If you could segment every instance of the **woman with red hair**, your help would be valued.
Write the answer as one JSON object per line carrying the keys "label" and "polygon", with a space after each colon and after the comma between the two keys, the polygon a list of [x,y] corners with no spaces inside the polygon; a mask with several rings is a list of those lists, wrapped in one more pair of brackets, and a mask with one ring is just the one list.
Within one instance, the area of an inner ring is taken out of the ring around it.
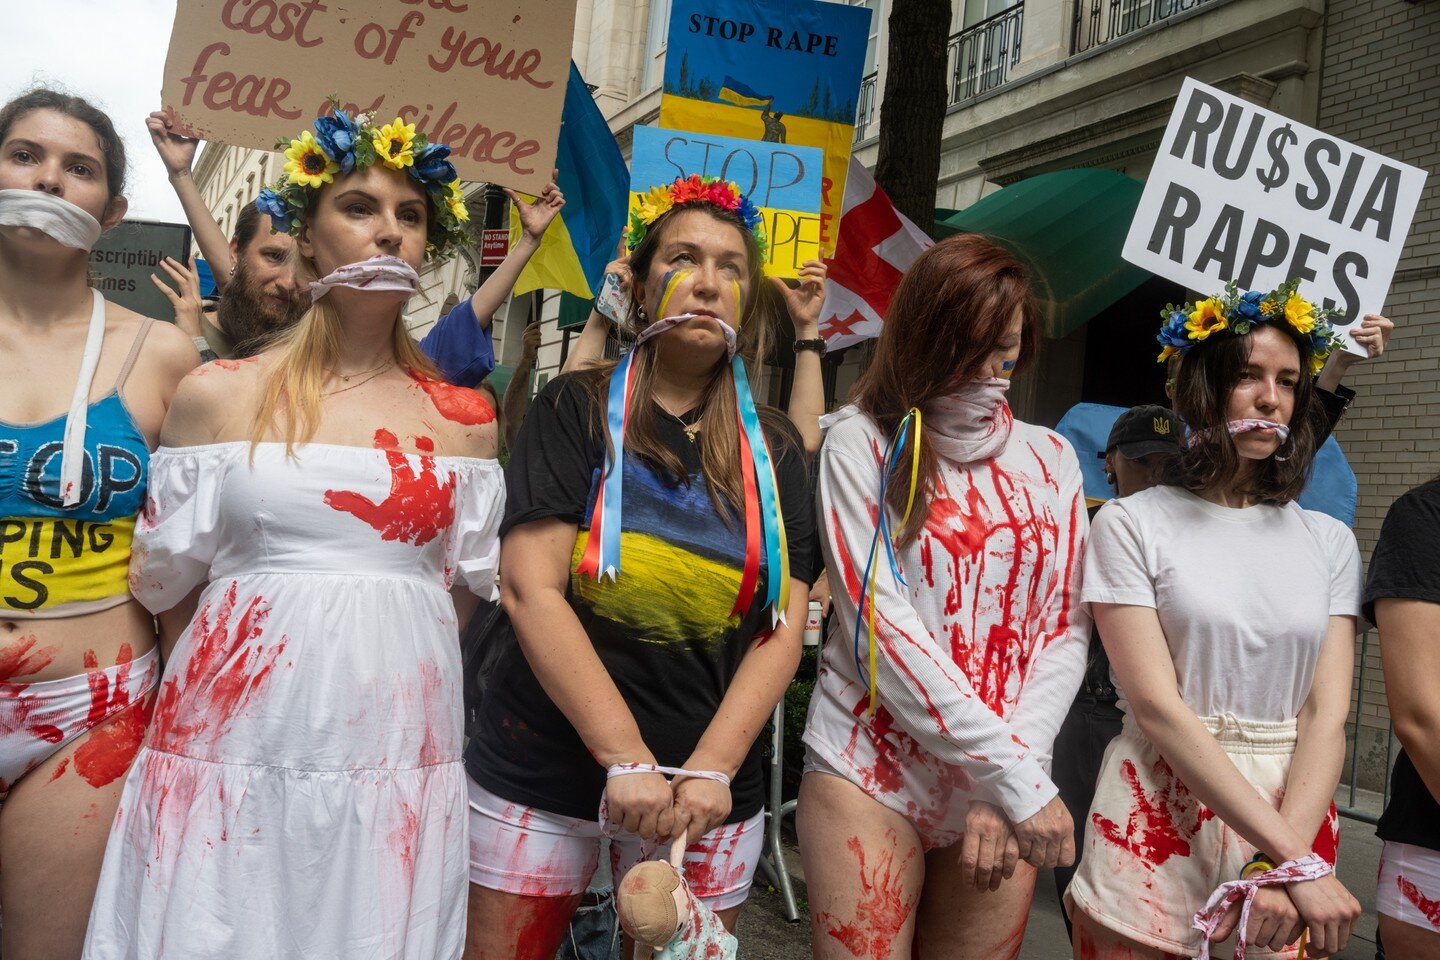
{"label": "woman with red hair", "polygon": [[1020,949],[1037,869],[1073,861],[1072,823],[1049,776],[1050,747],[1083,673],[1090,625],[1078,606],[1079,558],[1087,528],[1079,465],[1070,444],[1050,430],[1014,420],[1005,398],[1010,376],[1034,354],[1038,311],[1024,267],[1006,250],[979,236],[955,236],[919,258],[897,289],[872,365],[857,385],[854,404],[828,418],[818,491],[837,616],[826,644],[806,730],[807,755],[798,826],[810,895],[815,957],[1015,957]]}

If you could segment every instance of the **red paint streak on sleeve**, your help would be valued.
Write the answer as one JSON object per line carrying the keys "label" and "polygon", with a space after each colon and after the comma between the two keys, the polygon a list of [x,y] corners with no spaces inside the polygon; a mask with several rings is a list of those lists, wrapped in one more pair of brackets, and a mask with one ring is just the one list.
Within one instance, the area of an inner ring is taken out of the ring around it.
{"label": "red paint streak on sleeve", "polygon": [[323,501],[333,509],[352,514],[379,532],[382,540],[407,542],[417,546],[425,545],[452,525],[455,518],[455,478],[448,473],[442,483],[433,458],[420,456],[418,471],[403,452],[386,451],[385,455],[391,472],[391,484],[388,497],[377,503],[354,491],[327,490]]}
{"label": "red paint streak on sleeve", "polygon": [[249,599],[236,620],[239,584],[231,582],[217,605],[208,600],[193,620],[187,639],[192,647],[182,676],[167,676],[155,707],[152,742],[160,748],[175,751],[203,736],[213,743],[227,730],[235,718],[247,711],[254,697],[263,691],[271,671],[287,643],[285,637],[273,644],[255,643],[262,637],[271,609],[262,596]]}
{"label": "red paint streak on sleeve", "polygon": [[12,643],[0,650],[0,682],[9,681],[13,678],[33,675],[51,665],[58,650],[58,646],[52,646],[36,649],[38,641],[34,635],[21,636]]}
{"label": "red paint streak on sleeve", "polygon": [[477,391],[456,387],[444,382],[417,378],[415,382],[427,395],[438,412],[447,420],[469,426],[485,425],[494,422],[495,413],[487,399]]}
{"label": "red paint streak on sleeve", "polygon": [[1415,884],[1404,876],[1397,876],[1397,884],[1401,894],[1421,912],[1437,930],[1440,930],[1440,900],[1433,900],[1425,897]]}

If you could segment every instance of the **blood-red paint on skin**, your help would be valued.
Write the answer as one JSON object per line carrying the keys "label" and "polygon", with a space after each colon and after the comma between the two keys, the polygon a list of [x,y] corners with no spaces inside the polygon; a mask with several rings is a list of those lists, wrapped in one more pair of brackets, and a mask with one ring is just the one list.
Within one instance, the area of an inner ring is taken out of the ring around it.
{"label": "blood-red paint on skin", "polygon": [[477,426],[492,423],[495,419],[495,411],[487,399],[477,391],[453,386],[444,382],[417,378],[414,382],[428,397],[442,417],[453,422],[469,426]]}
{"label": "blood-red paint on skin", "polygon": [[1337,862],[1339,839],[1339,828],[1338,815],[1335,805],[1332,803],[1324,821],[1319,829],[1312,845],[1312,851],[1321,857],[1333,866]]}
{"label": "blood-red paint on skin", "polygon": [[66,771],[70,762],[70,757],[65,757],[59,763],[47,782],[53,782],[59,779]]}
{"label": "blood-red paint on skin", "polygon": [[262,691],[288,640],[283,637],[269,645],[260,642],[271,607],[260,595],[248,599],[241,608],[238,596],[238,583],[232,581],[218,601],[208,600],[196,616],[185,639],[192,646],[181,677],[168,670],[156,704],[149,743],[158,749],[180,753],[200,736],[214,744],[236,718],[246,712],[256,694]]}
{"label": "blood-red paint on skin", "polygon": [[903,872],[918,851],[912,846],[897,868],[895,861],[897,839],[893,831],[887,831],[888,848],[877,854],[874,869],[867,874],[865,850],[858,836],[847,840],[847,848],[856,856],[859,865],[860,895],[856,903],[854,920],[844,921],[822,911],[817,916],[817,924],[826,935],[839,942],[855,957],[865,958],[889,956],[894,943],[908,919],[919,897],[907,897],[902,882]]}
{"label": "blood-red paint on skin", "polygon": [[411,438],[416,449],[424,453],[433,453],[435,448],[434,440],[428,436],[416,435]]}
{"label": "blood-red paint on skin", "polygon": [[[447,473],[442,482],[433,457],[418,456],[418,471],[407,455],[394,450],[386,450],[385,454],[391,473],[391,484],[388,497],[377,503],[354,491],[327,490],[323,501],[333,509],[352,514],[379,532],[382,540],[407,542],[419,547],[429,542],[453,524],[455,513],[455,478]],[[380,441],[380,434],[389,432],[378,431],[377,446]]]}
{"label": "blood-red paint on skin", "polygon": [[1157,786],[1153,795],[1141,784],[1133,761],[1126,759],[1120,767],[1134,798],[1134,805],[1123,829],[1097,812],[1092,814],[1092,820],[1100,836],[1133,854],[1149,869],[1154,870],[1173,856],[1188,857],[1191,852],[1190,843],[1204,823],[1215,815],[1213,811],[1201,804],[1175,775],[1167,763],[1162,758],[1157,760],[1152,773]]}
{"label": "blood-red paint on skin", "polygon": [[568,929],[579,899],[575,896],[525,897],[511,915],[511,929],[514,933],[514,960],[551,960],[555,955]]}
{"label": "blood-red paint on skin", "polygon": [[380,428],[375,431],[373,439],[374,446],[378,449],[389,450],[393,450],[398,449],[399,441],[395,434],[384,428]]}
{"label": "blood-red paint on skin", "polygon": [[59,646],[41,647],[37,649],[37,638],[33,635],[24,635],[0,649],[0,682],[6,682],[16,678],[34,675],[52,664]]}
{"label": "blood-red paint on skin", "polygon": [[1440,931],[1440,900],[1433,900],[1425,897],[1414,883],[1402,875],[1397,877],[1397,885],[1401,894],[1425,916],[1436,929]]}

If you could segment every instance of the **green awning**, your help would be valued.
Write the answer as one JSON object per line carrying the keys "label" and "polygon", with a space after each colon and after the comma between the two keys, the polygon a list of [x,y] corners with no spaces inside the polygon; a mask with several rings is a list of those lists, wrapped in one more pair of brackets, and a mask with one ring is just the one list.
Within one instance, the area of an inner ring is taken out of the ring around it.
{"label": "green awning", "polygon": [[1151,277],[1150,273],[1121,259],[1121,251],[1143,189],[1142,182],[1114,171],[1097,169],[1072,169],[1043,174],[1012,184],[935,224],[937,237],[964,232],[982,233],[1000,242],[1030,264],[1044,319],[1043,334],[1052,339],[1063,338]]}
{"label": "green awning", "polygon": [[504,394],[514,374],[514,367],[510,365],[497,364],[486,379],[496,392],[497,396],[503,400]]}

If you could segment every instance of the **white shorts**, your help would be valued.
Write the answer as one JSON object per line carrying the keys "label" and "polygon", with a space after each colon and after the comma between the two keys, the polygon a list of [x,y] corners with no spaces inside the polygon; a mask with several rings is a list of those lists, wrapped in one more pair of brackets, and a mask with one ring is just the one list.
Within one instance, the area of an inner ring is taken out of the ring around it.
{"label": "white shorts", "polygon": [[[469,800],[470,854],[470,880],[478,886],[524,896],[559,897],[584,893],[599,863],[601,832],[598,820],[579,820],[502,799],[467,777]],[[688,846],[684,859],[685,876],[694,895],[715,911],[737,907],[746,901],[764,844],[764,812],[739,823],[720,826]],[[644,860],[669,857],[669,844],[656,845],[621,829],[611,840],[611,868],[616,888],[627,871]]]}
{"label": "white shorts", "polygon": [[1440,934],[1440,852],[1417,846],[1388,842],[1384,844],[1377,883],[1376,906],[1379,914]]}
{"label": "white shorts", "polygon": [[[1092,920],[1138,943],[1172,954],[1193,957],[1201,945],[1201,935],[1192,926],[1192,918],[1222,882],[1238,879],[1241,870],[1256,850],[1195,797],[1128,716],[1121,732],[1107,748],[1085,832],[1077,873],[1066,892],[1067,905],[1082,909]],[[1200,719],[1247,782],[1273,807],[1280,806],[1296,742],[1296,721],[1264,722],[1227,717]],[[1334,864],[1338,843],[1338,821],[1333,804],[1313,843],[1312,850]],[[1247,955],[1255,960],[1296,957],[1297,945],[1275,953],[1251,947]],[[1215,956],[1229,956],[1234,937],[1228,943],[1210,947]]]}

